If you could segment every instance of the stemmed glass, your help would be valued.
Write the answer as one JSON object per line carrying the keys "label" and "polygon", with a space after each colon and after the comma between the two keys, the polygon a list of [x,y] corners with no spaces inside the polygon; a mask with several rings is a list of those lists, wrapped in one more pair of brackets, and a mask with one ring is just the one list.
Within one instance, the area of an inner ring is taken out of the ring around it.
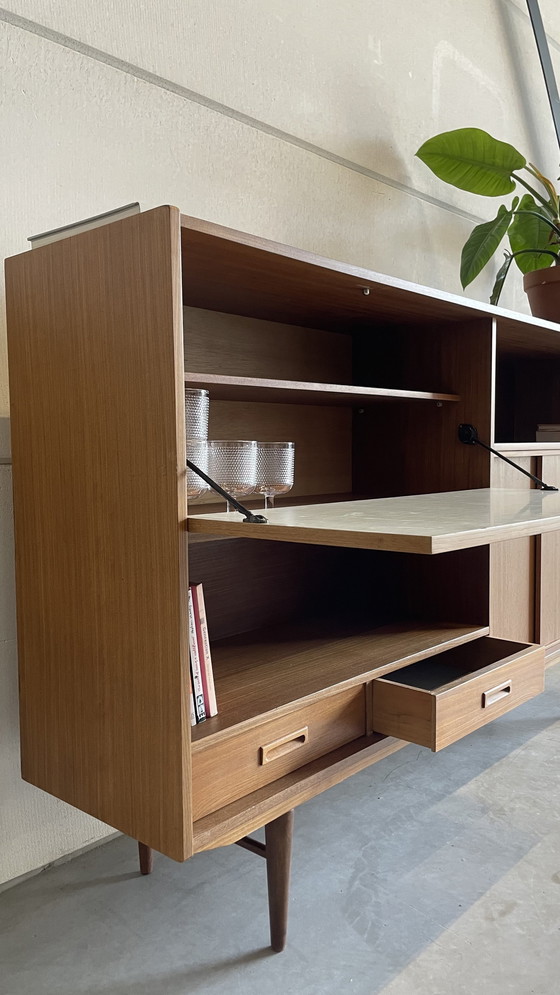
{"label": "stemmed glass", "polygon": [[[208,473],[218,484],[238,499],[245,497],[255,490],[256,476],[257,442],[242,440],[209,440],[208,445],[209,466]],[[227,512],[231,510],[227,501]]]}
{"label": "stemmed glass", "polygon": [[292,488],[294,481],[295,444],[291,442],[257,442],[257,451],[256,491],[264,496],[264,509],[273,508],[275,497],[288,493]]}

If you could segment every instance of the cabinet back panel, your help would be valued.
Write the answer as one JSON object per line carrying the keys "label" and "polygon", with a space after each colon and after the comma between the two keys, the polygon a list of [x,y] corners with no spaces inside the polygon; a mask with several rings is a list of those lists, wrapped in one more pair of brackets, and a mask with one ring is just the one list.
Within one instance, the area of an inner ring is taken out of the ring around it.
{"label": "cabinet back panel", "polygon": [[535,442],[537,424],[560,424],[560,358],[552,356],[546,359],[523,356],[519,357],[499,357],[497,365],[496,388],[496,441],[501,443],[514,442]]}
{"label": "cabinet back panel", "polygon": [[353,488],[355,492],[384,496],[489,487],[489,456],[479,447],[462,445],[457,438],[458,424],[466,422],[476,425],[481,439],[489,440],[492,427],[493,332],[491,318],[464,324],[456,322],[444,328],[391,328],[372,337],[368,332],[355,341],[353,362],[368,371],[371,380],[394,378],[398,387],[433,390],[459,394],[460,402],[438,405],[434,402],[398,404],[368,408],[355,418]]}
{"label": "cabinet back panel", "polygon": [[296,326],[225,313],[186,307],[183,309],[185,336],[185,362],[187,371],[237,376],[330,383],[352,384],[352,337],[344,334]]}
{"label": "cabinet back panel", "polygon": [[390,553],[275,542],[236,539],[209,543],[193,543],[189,548],[189,582],[203,582],[210,636],[212,640],[279,623],[285,620],[318,616],[333,617],[366,616],[372,625],[394,621],[406,607],[400,595],[401,587],[399,558]]}
{"label": "cabinet back panel", "polygon": [[324,616],[327,622],[353,618],[375,627],[404,620],[486,625],[488,621],[488,548],[480,547],[429,557],[387,552],[238,539],[195,544],[189,546],[189,580],[193,583],[203,582],[210,637],[214,640],[291,620]]}
{"label": "cabinet back panel", "polygon": [[[235,401],[210,401],[209,439],[257,439],[261,441],[295,441],[295,458],[294,487],[288,496],[350,493],[352,485],[352,413],[351,408]],[[217,497],[214,492],[208,492],[193,505],[193,510],[205,503],[215,504]]]}
{"label": "cabinet back panel", "polygon": [[429,557],[406,555],[407,565],[404,569],[403,598],[406,604],[408,616],[426,621],[433,621],[488,625],[489,617],[489,546],[482,546]]}

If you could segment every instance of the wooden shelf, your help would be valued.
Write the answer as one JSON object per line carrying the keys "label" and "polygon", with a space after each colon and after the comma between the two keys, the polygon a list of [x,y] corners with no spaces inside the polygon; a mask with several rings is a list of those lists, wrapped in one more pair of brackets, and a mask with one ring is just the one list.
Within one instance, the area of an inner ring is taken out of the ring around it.
{"label": "wooden shelf", "polygon": [[182,273],[183,303],[187,306],[348,333],[360,329],[375,330],[379,323],[433,327],[455,322],[498,321],[499,344],[508,352],[548,353],[560,350],[560,328],[558,324],[415,284],[205,221],[181,215],[181,243],[185,262]]}
{"label": "wooden shelf", "polygon": [[287,403],[355,406],[395,400],[449,402],[457,402],[461,399],[455,394],[411,390],[322,383],[316,383],[246,377],[227,376],[205,373],[187,373],[185,375],[185,384],[194,388],[204,388],[209,390],[213,399]]}
{"label": "wooden shelf", "polygon": [[536,442],[495,443],[494,447],[498,452],[506,454],[514,453],[518,456],[527,455],[552,454],[560,451],[560,442],[546,443]]}
{"label": "wooden shelf", "polygon": [[265,713],[274,718],[289,710],[295,701],[319,699],[330,691],[339,691],[422,659],[488,634],[488,627],[445,624],[406,622],[374,628],[370,625],[322,619],[252,631],[213,643],[212,654],[219,714],[192,728],[193,752],[210,737],[222,738],[254,723],[256,716],[261,721]]}
{"label": "wooden shelf", "polygon": [[560,493],[537,490],[485,488],[459,491],[268,510],[266,525],[244,523],[240,516],[231,514],[205,515],[187,518],[187,527],[190,532],[273,540],[430,554],[439,553],[518,538],[560,529]]}

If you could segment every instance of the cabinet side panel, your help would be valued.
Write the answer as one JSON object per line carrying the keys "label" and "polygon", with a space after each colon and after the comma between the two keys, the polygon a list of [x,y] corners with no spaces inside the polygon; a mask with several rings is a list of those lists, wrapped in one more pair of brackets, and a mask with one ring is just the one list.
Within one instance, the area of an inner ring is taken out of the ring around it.
{"label": "cabinet side panel", "polygon": [[190,800],[186,775],[190,734],[187,711],[184,615],[181,593],[186,571],[184,532],[184,427],[182,423],[182,340],[180,310],[179,215],[174,208],[161,208],[16,256],[6,262],[14,490],[23,778],[116,828],[179,860],[191,853]]}
{"label": "cabinet side panel", "polygon": [[[556,531],[536,537],[537,550],[536,617],[536,642],[549,645],[560,640],[560,532]],[[545,455],[537,460],[536,474],[549,483],[560,487],[560,455]]]}
{"label": "cabinet side panel", "polygon": [[[538,636],[535,631],[535,549],[540,537],[524,537],[492,544],[489,548],[490,568],[490,632],[492,636],[532,643]],[[508,487],[531,491],[531,480],[495,456],[491,459],[491,487]],[[535,459],[530,457],[519,457],[511,452],[510,457],[521,467],[531,473],[536,473]]]}

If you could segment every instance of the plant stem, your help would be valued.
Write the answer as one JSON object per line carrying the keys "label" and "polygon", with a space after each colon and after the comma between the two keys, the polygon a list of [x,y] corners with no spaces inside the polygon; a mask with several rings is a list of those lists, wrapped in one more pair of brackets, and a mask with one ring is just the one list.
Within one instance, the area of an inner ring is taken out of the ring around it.
{"label": "plant stem", "polygon": [[512,252],[509,259],[515,259],[516,256],[521,256],[525,253],[529,252],[535,256],[551,256],[554,260],[554,265],[557,266],[560,262],[560,257],[557,252],[554,252],[550,249],[518,249],[517,252]]}
{"label": "plant stem", "polygon": [[549,195],[550,203],[554,205],[556,217],[558,213],[559,198],[552,182],[546,177],[531,163],[527,163],[525,168],[534,177],[545,187]]}
{"label": "plant stem", "polygon": [[549,202],[540,194],[526,181],[516,173],[512,171],[511,175],[514,179],[525,187],[550,213],[554,217],[554,213]]}

